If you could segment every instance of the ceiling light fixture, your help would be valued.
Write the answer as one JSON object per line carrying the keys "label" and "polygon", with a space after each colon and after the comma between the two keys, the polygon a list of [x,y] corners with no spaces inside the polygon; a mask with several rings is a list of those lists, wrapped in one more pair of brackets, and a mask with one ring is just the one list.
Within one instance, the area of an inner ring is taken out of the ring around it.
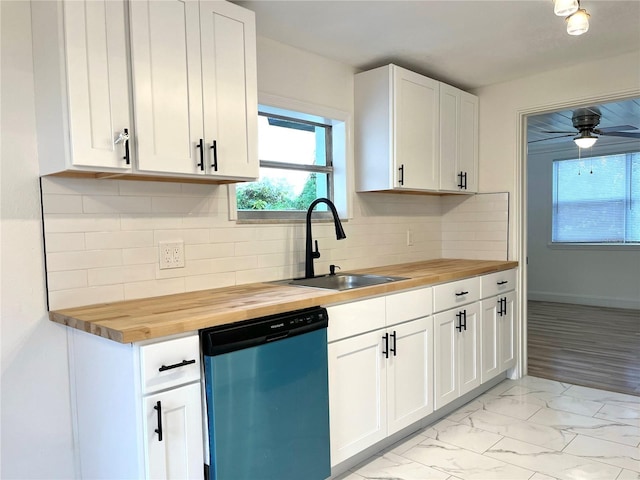
{"label": "ceiling light fixture", "polygon": [[576,36],[583,34],[587,32],[589,28],[589,18],[590,16],[585,9],[578,9],[576,12],[566,18],[567,26],[567,34]]}
{"label": "ceiling light fixture", "polygon": [[595,144],[599,137],[592,135],[590,130],[581,130],[579,135],[573,139],[576,144],[579,148],[590,148]]}
{"label": "ceiling light fixture", "polygon": [[579,9],[579,5],[578,0],[554,0],[554,12],[556,16],[566,17],[571,15],[575,13]]}

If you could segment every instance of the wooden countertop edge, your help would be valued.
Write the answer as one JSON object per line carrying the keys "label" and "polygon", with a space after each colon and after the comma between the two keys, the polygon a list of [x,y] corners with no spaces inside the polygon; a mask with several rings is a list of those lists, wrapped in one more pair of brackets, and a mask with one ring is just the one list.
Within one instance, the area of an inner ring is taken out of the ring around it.
{"label": "wooden countertop edge", "polygon": [[[259,283],[147,298],[64,309],[49,312],[50,321],[121,343],[130,343],[173,335],[279,313],[318,306],[325,306],[422,287],[426,287],[460,279],[516,268],[518,261],[468,261],[444,259],[356,270],[352,272],[408,277],[401,272],[416,272],[415,276],[396,282],[342,291],[283,285],[275,283]],[[449,268],[443,271],[418,274],[437,262],[463,262],[456,268]],[[202,297],[228,295],[232,300],[232,304],[218,308],[216,301],[201,301]],[[156,303],[178,304],[175,308],[161,310],[149,312]],[[186,303],[189,307],[181,308],[179,303]]]}

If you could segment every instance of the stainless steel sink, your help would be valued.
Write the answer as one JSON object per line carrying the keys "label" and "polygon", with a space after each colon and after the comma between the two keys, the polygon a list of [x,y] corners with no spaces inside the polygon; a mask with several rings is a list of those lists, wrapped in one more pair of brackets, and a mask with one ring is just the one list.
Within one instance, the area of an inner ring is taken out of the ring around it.
{"label": "stainless steel sink", "polygon": [[406,278],[365,274],[359,274],[339,273],[339,274],[319,276],[311,278],[301,278],[288,281],[287,283],[291,285],[312,287],[337,290],[346,290],[363,287],[393,282],[401,280],[406,280]]}

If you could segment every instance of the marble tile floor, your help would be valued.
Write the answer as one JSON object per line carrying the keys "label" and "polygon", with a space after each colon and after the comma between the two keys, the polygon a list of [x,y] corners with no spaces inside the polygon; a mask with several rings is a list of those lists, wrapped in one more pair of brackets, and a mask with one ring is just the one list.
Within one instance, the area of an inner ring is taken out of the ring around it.
{"label": "marble tile floor", "polygon": [[573,385],[535,377],[526,376],[518,381],[505,380],[489,391],[429,427],[406,438],[337,478],[341,480],[432,480],[491,480],[506,479],[553,480],[640,480],[640,397]]}

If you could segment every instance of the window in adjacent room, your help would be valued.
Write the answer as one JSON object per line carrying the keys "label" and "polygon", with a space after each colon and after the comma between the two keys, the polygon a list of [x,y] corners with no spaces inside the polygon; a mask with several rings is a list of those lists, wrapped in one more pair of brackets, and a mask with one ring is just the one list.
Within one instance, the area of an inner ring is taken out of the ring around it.
{"label": "window in adjacent room", "polygon": [[[258,154],[260,162],[260,176],[258,181],[236,185],[236,202],[238,219],[303,219],[309,204],[317,198],[324,197],[334,200],[333,124],[329,121],[294,112],[279,110],[277,114],[261,107],[258,119]],[[318,211],[326,210],[326,205],[322,204],[317,206]]]}
{"label": "window in adjacent room", "polygon": [[640,152],[596,157],[583,159],[557,160],[553,162],[553,192],[552,243],[561,243],[636,244],[640,242]]}

